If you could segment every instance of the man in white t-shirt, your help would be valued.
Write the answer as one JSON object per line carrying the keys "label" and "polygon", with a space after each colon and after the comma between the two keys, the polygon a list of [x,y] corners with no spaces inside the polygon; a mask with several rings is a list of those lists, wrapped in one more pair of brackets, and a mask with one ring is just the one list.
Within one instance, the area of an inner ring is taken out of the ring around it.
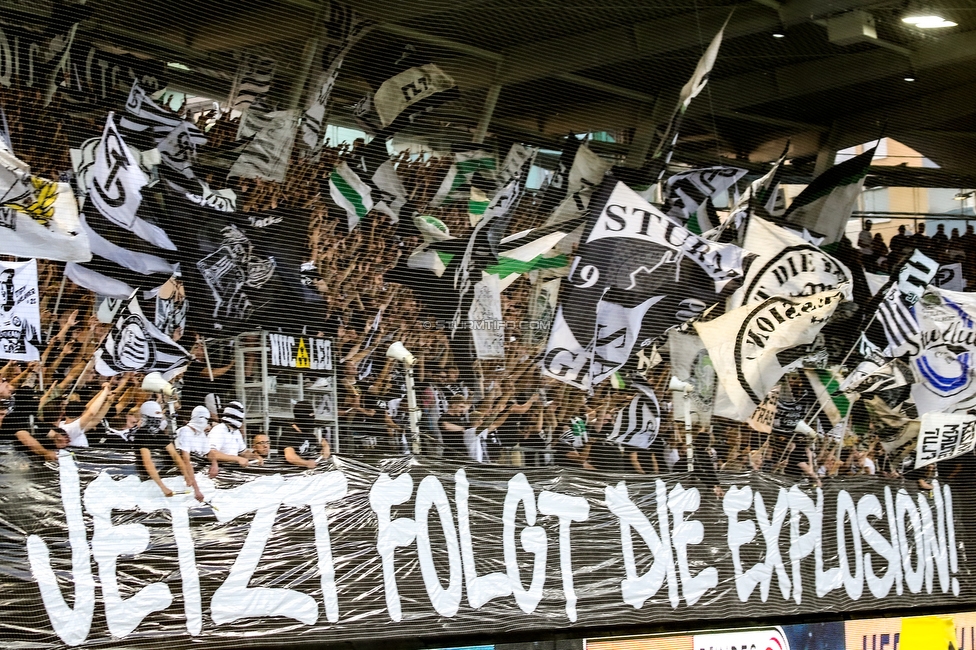
{"label": "man in white t-shirt", "polygon": [[214,478],[219,470],[218,463],[236,463],[241,467],[247,467],[251,459],[255,460],[258,465],[262,464],[262,460],[253,451],[248,451],[241,431],[244,421],[244,407],[239,401],[232,401],[224,408],[220,423],[214,426],[208,435],[210,448],[208,456],[212,464],[210,470],[210,477]]}
{"label": "man in white t-shirt", "polygon": [[15,433],[17,439],[25,449],[49,461],[55,461],[57,457],[57,450],[68,448],[89,448],[89,442],[85,434],[101,420],[107,412],[112,402],[109,398],[114,397],[111,382],[104,383],[102,389],[86,406],[80,417],[70,421],[65,420],[50,428],[46,436],[54,448],[53,450],[46,447],[26,430],[20,430]]}

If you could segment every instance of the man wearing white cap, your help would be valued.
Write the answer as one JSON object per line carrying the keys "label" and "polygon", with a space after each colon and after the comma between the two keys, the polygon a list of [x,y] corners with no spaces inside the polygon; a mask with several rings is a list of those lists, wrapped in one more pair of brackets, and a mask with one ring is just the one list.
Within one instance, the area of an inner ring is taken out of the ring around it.
{"label": "man wearing white cap", "polygon": [[192,467],[183,463],[181,458],[166,432],[166,423],[159,403],[150,401],[143,404],[140,408],[140,424],[134,433],[133,444],[136,450],[136,467],[141,479],[154,481],[166,497],[172,497],[174,492],[163,483],[159,473],[159,467],[172,465],[179,469],[183,476],[186,486],[194,488],[195,496],[199,501],[203,501],[203,495],[196,487],[196,482],[192,472]]}
{"label": "man wearing white cap", "polygon": [[248,451],[241,431],[244,421],[244,407],[239,401],[232,401],[227,404],[223,410],[220,423],[214,426],[208,435],[210,449],[208,455],[212,463],[210,471],[210,478],[215,477],[218,471],[218,462],[236,463],[241,467],[247,467],[251,458],[259,465],[264,463],[253,451]]}
{"label": "man wearing white cap", "polygon": [[[177,430],[176,447],[180,452],[184,465],[193,468],[208,463],[208,455],[210,451],[210,444],[207,432],[209,427],[210,413],[207,407],[201,405],[194,408],[188,423]],[[201,495],[200,490],[196,483],[194,474],[194,482],[192,486],[196,495]]]}

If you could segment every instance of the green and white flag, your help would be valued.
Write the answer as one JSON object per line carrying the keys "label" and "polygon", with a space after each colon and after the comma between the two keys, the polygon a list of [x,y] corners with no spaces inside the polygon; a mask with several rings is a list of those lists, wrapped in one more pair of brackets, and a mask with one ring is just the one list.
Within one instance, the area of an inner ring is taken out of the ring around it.
{"label": "green and white flag", "polygon": [[802,227],[825,237],[824,245],[836,243],[843,237],[848,222],[854,209],[874,154],[875,147],[857,156],[832,167],[813,180],[793,201],[784,215],[785,222]]}
{"label": "green and white flag", "polygon": [[846,421],[853,400],[846,394],[840,391],[844,378],[840,376],[836,369],[804,369],[804,373],[818,400],[820,406],[832,425],[836,426]]}
{"label": "green and white flag", "polygon": [[557,231],[538,237],[532,237],[532,231],[526,231],[502,240],[501,246],[526,240],[524,244],[509,248],[499,254],[498,263],[487,268],[485,272],[499,276],[501,291],[506,288],[523,274],[539,269],[547,269],[568,267],[568,259],[566,255],[549,255],[555,245],[569,233],[562,231]]}
{"label": "green and white flag", "polygon": [[456,200],[462,200],[468,195],[461,190],[465,185],[470,183],[474,174],[480,171],[494,172],[496,163],[494,155],[481,149],[473,151],[454,153],[455,161],[450,167],[437,192],[430,202],[430,207],[438,207],[447,201]]}
{"label": "green and white flag", "polygon": [[374,204],[371,195],[371,190],[349,166],[346,162],[341,162],[332,173],[329,180],[330,195],[334,202],[346,211],[349,231],[353,230],[372,208]]}
{"label": "green and white flag", "polygon": [[482,219],[490,203],[490,198],[481,190],[473,186],[470,189],[470,196],[468,206],[468,212],[471,225],[474,226]]}

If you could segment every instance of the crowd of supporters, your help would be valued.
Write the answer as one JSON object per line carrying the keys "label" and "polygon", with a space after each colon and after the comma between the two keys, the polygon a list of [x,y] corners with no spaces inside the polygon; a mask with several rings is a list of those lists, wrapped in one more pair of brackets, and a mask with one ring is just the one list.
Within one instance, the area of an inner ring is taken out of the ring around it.
{"label": "crowd of supporters", "polygon": [[857,239],[857,247],[864,269],[869,272],[884,273],[895,267],[916,249],[943,265],[958,263],[962,265],[963,275],[970,287],[976,284],[976,232],[973,225],[952,227],[950,233],[946,234],[944,224],[937,224],[935,233],[927,234],[926,222],[917,222],[914,233],[907,224],[899,225],[897,234],[891,236],[887,244],[880,233],[872,233],[873,222],[865,219]]}
{"label": "crowd of supporters", "polygon": [[[710,427],[694,426],[690,433],[671,414],[668,355],[642,375],[660,398],[661,418],[654,440],[647,448],[619,445],[612,434],[634,394],[605,382],[590,394],[539,375],[538,357],[546,338],[531,330],[506,337],[504,360],[470,362],[456,356],[446,331],[417,326],[430,313],[416,286],[400,281],[398,261],[423,242],[417,234],[406,235],[385,218],[375,218],[346,233],[345,218],[330,215],[318,188],[344,150],[326,147],[318,160],[293,158],[287,182],[241,181],[235,188],[241,213],[260,213],[281,207],[308,210],[308,249],[317,273],[311,283],[324,303],[310,329],[333,341],[338,370],[338,430],[322,421],[310,403],[293,404],[291,418],[272,421],[268,430],[249,424],[234,377],[239,373],[232,339],[204,339],[195,333],[176,331],[172,337],[190,350],[193,360],[175,383],[181,389],[176,399],[143,391],[141,375],[121,375],[107,381],[96,374],[91,359],[111,324],[97,321],[93,294],[63,281],[61,265],[40,260],[41,321],[46,346],[38,363],[9,363],[0,369],[0,438],[3,448],[46,463],[56,462],[58,451],[103,447],[131,451],[136,470],[149,481],[169,472],[181,473],[194,491],[197,471],[218,477],[222,468],[260,466],[299,471],[327,465],[334,453],[371,461],[412,452],[456,462],[525,466],[559,465],[585,471],[654,474],[693,470],[720,493],[720,472],[772,472],[819,484],[828,477],[861,474],[916,480],[924,486],[934,470],[910,471],[911,447],[896,449],[881,444],[901,431],[903,421],[887,427],[859,403],[847,429],[810,436],[796,432],[787,416],[791,407],[803,418],[816,409],[814,392],[797,372],[781,381],[774,423],[764,429],[715,418]],[[915,248],[944,264],[960,262],[971,287],[976,285],[976,235],[971,226],[945,234],[941,224],[930,238],[921,222],[913,234],[904,227],[886,244],[867,221],[856,241],[861,263],[868,272],[887,272]],[[419,441],[411,432],[400,364],[383,353],[394,339],[417,353],[417,397],[422,412]],[[397,172],[412,183],[420,204],[432,195],[447,163],[401,156]],[[505,322],[526,322],[532,286],[524,277],[502,292],[502,311]],[[31,148],[16,139],[17,147],[36,169],[58,170],[69,164],[50,155],[67,147]],[[473,229],[464,204],[433,211],[461,239]],[[207,134],[216,148],[231,141],[236,124],[220,116]],[[536,203],[529,198],[520,206],[509,228],[513,232],[539,220]],[[31,128],[33,116],[14,106],[15,139]],[[940,472],[958,473],[971,455]]]}

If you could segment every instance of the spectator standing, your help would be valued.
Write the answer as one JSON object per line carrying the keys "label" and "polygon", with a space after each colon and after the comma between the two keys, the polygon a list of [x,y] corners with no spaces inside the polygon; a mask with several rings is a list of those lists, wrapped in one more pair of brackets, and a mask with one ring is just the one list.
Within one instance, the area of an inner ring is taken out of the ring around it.
{"label": "spectator standing", "polygon": [[941,263],[945,263],[949,244],[949,240],[944,231],[945,227],[944,224],[938,224],[936,233],[931,238],[930,243],[933,259]]}
{"label": "spectator standing", "polygon": [[873,247],[873,239],[871,231],[873,225],[871,220],[865,220],[861,231],[858,236],[857,245],[861,258],[862,264],[867,271],[874,272],[876,259]]}
{"label": "spectator standing", "polygon": [[965,256],[964,271],[964,276],[967,281],[967,288],[972,289],[976,283],[976,233],[973,225],[967,225],[965,234],[960,237]]}
{"label": "spectator standing", "polygon": [[887,271],[888,267],[888,260],[889,250],[887,246],[886,246],[880,233],[876,233],[872,241],[872,247],[874,254],[873,260],[875,265],[875,271],[880,272]]}
{"label": "spectator standing", "polygon": [[920,222],[917,227],[917,233],[910,238],[910,242],[911,246],[928,256],[933,258],[932,245],[931,239],[925,234],[925,222]]}
{"label": "spectator standing", "polygon": [[889,268],[896,268],[912,245],[909,238],[906,234],[906,225],[899,225],[897,234],[892,237],[889,243]]}

